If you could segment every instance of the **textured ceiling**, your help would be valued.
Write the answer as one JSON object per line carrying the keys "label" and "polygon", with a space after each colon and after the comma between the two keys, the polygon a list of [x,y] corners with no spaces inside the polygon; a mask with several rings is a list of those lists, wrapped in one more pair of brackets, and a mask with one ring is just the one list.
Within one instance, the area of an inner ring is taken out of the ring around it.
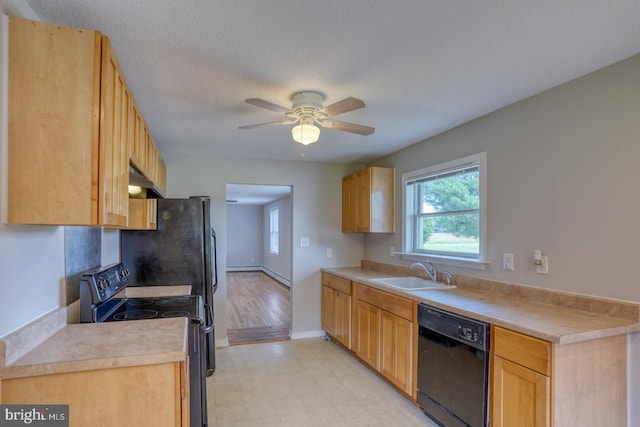
{"label": "textured ceiling", "polygon": [[[191,153],[262,158],[341,162],[368,162],[490,112],[640,52],[640,0],[472,0],[465,1],[419,0],[214,0],[26,0],[43,21],[103,31],[111,41],[133,93],[162,153]],[[377,130],[371,136],[361,136],[322,128],[319,142],[305,148],[291,140],[290,126],[273,126],[241,131],[237,126],[281,120],[280,114],[243,103],[245,98],[255,97],[288,107],[290,95],[299,90],[317,90],[326,95],[325,105],[352,96],[364,100],[367,107],[336,117],[341,120],[372,126]]]}

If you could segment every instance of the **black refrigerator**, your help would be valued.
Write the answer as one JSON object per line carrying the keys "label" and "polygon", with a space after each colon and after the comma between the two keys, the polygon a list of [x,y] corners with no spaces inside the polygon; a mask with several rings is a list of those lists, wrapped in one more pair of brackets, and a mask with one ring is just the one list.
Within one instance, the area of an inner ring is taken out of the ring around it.
{"label": "black refrigerator", "polygon": [[[121,262],[129,271],[128,286],[150,286],[191,285],[193,295],[202,295],[206,310],[211,316],[210,322],[214,322],[214,294],[217,287],[216,246],[215,232],[211,224],[211,204],[209,196],[195,196],[185,199],[157,199],[157,230],[121,230],[120,235],[120,246]],[[213,332],[207,335],[206,349],[207,377],[215,371],[215,338]]]}

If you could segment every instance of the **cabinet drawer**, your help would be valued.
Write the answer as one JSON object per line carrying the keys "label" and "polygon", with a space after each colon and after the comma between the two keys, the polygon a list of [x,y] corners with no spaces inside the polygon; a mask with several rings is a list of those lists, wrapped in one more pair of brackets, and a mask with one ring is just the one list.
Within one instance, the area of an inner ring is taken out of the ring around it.
{"label": "cabinet drawer", "polygon": [[354,293],[356,298],[391,313],[408,320],[413,321],[416,314],[416,310],[414,302],[408,299],[404,298],[361,284],[356,283],[354,286]]}
{"label": "cabinet drawer", "polygon": [[348,295],[351,295],[351,282],[347,279],[346,279],[329,274],[322,272],[322,284],[330,287]]}
{"label": "cabinet drawer", "polygon": [[498,327],[494,327],[493,334],[494,354],[503,358],[514,362],[542,374],[549,376],[551,371],[550,363],[551,357],[551,343],[516,332]]}

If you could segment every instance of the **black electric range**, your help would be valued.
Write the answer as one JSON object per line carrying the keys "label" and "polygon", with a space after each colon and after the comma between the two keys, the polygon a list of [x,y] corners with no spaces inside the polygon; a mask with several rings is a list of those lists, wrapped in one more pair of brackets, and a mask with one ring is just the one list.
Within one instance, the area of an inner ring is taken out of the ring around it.
{"label": "black electric range", "polygon": [[127,285],[128,271],[120,262],[90,271],[82,274],[80,288],[80,310],[81,322],[86,323],[129,321],[174,317],[186,317],[190,319],[188,336],[189,344],[190,410],[191,427],[207,427],[206,382],[206,358],[205,354],[206,336],[213,332],[213,318],[206,309],[201,295],[143,298],[125,298],[122,291]]}

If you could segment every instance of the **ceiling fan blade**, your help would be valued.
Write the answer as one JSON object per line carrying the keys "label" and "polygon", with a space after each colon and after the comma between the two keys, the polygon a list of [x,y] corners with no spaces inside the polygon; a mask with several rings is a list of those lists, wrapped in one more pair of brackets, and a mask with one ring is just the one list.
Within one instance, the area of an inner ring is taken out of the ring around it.
{"label": "ceiling fan blade", "polygon": [[264,126],[271,125],[287,125],[296,123],[299,120],[295,119],[290,119],[288,120],[269,122],[263,123],[250,125],[240,126],[239,129],[251,129]]}
{"label": "ceiling fan blade", "polygon": [[349,97],[330,105],[323,108],[319,111],[330,117],[334,116],[358,109],[365,107],[365,103],[361,100],[353,97]]}
{"label": "ceiling fan blade", "polygon": [[258,98],[249,98],[244,101],[247,103],[259,107],[271,110],[280,113],[285,114],[291,111],[290,109],[281,106]]}
{"label": "ceiling fan blade", "polygon": [[324,127],[348,132],[367,136],[374,133],[375,129],[372,127],[345,122],[332,120],[327,120],[319,123]]}

